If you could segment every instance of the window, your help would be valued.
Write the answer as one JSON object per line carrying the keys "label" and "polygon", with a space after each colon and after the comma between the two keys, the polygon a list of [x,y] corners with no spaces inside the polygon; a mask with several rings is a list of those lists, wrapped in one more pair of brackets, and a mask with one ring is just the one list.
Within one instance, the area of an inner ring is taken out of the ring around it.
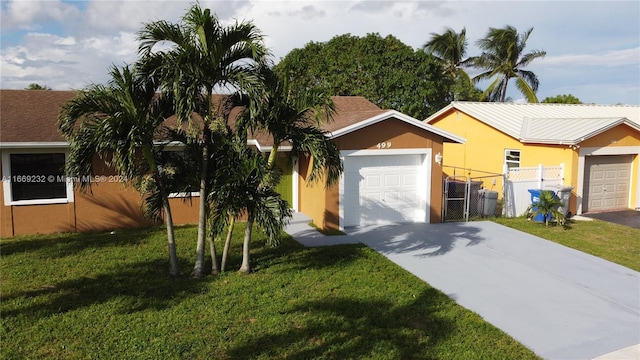
{"label": "window", "polygon": [[4,198],[5,205],[23,205],[42,204],[65,203],[73,201],[73,183],[67,180],[65,176],[65,152],[15,152],[2,154],[2,163]]}
{"label": "window", "polygon": [[506,164],[508,169],[515,168],[519,168],[520,166],[520,162],[521,154],[520,150],[506,149],[505,148],[504,159],[504,164]]}
{"label": "window", "polygon": [[200,154],[191,154],[187,153],[188,150],[183,147],[163,148],[160,164],[165,170],[165,185],[169,191],[169,197],[196,197],[200,195],[199,190],[199,173],[195,174],[198,176],[190,178],[184,175],[190,173],[193,169],[198,167],[194,160],[194,156],[198,156]]}

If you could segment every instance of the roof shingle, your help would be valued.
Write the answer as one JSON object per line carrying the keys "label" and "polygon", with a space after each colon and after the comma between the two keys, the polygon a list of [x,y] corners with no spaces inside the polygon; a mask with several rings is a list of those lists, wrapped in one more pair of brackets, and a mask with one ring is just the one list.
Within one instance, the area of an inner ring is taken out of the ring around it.
{"label": "roof shingle", "polygon": [[65,140],[58,131],[57,120],[62,105],[74,97],[77,93],[73,91],[31,90],[0,90],[0,143],[21,142],[64,142]]}

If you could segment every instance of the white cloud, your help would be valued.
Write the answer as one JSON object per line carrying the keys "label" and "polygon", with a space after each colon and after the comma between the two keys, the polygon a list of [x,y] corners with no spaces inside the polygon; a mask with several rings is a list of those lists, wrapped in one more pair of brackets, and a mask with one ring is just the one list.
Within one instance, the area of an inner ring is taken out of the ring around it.
{"label": "white cloud", "polygon": [[35,30],[41,27],[41,23],[52,21],[62,22],[79,16],[79,10],[74,6],[57,0],[53,1],[27,1],[13,0],[2,4],[2,14],[1,16],[2,30],[20,29]]}
{"label": "white cloud", "polygon": [[65,38],[56,35],[39,33],[28,33],[21,45],[4,49],[0,61],[0,66],[2,70],[2,88],[23,88],[34,82],[57,89],[74,89],[81,88],[93,82],[101,83],[107,80],[108,67],[114,63],[119,66],[125,63],[130,63],[135,61],[137,45],[134,34],[123,32],[117,35],[88,37],[79,40],[69,37]]}
{"label": "white cloud", "polygon": [[584,65],[591,66],[595,65],[600,66],[640,65],[640,47],[629,49],[607,51],[594,54],[571,54],[555,56],[547,56],[539,62],[543,65],[553,65],[551,66],[564,65],[579,66]]}
{"label": "white cloud", "polygon": [[[428,41],[431,33],[441,33],[446,26],[459,31],[465,26],[469,43],[468,56],[480,53],[474,42],[485,35],[488,28],[512,25],[521,31],[535,27],[525,50],[541,49],[547,51],[547,57],[533,62],[528,68],[538,75],[540,82],[539,97],[554,96],[560,91],[572,91],[582,99],[602,103],[622,101],[640,103],[639,87],[628,81],[640,82],[640,52],[640,33],[636,30],[640,19],[640,2],[575,1],[569,2],[523,1],[514,4],[504,1],[321,1],[243,1],[200,0],[201,5],[215,13],[224,25],[237,21],[253,21],[262,32],[276,62],[293,49],[302,47],[310,41],[327,41],[335,36],[348,33],[359,36],[377,32],[383,36],[392,35],[413,48],[418,48]],[[0,78],[2,88],[24,88],[31,82],[37,82],[55,89],[81,88],[91,82],[105,82],[107,75],[107,67],[113,63],[118,65],[135,61],[137,54],[136,33],[143,23],[162,19],[177,23],[194,0],[155,1],[148,0],[36,1],[28,0],[2,1],[2,52]],[[608,90],[599,91],[597,86],[584,87],[586,77]]]}

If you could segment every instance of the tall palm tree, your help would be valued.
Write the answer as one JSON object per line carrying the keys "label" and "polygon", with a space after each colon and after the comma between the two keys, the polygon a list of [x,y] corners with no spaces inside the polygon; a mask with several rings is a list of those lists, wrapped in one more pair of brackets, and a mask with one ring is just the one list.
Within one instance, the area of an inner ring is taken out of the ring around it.
{"label": "tall palm tree", "polygon": [[510,79],[515,78],[517,88],[530,103],[538,103],[536,94],[539,84],[537,76],[533,72],[522,69],[534,60],[546,56],[546,51],[534,50],[525,54],[524,50],[528,39],[533,29],[532,27],[520,35],[512,25],[501,29],[490,28],[485,38],[478,40],[477,44],[483,51],[481,55],[470,59],[471,65],[485,71],[475,77],[473,81],[495,78],[486,89],[484,95],[490,101],[504,102],[506,97],[508,83]]}
{"label": "tall palm tree", "polygon": [[[267,237],[268,244],[273,246],[279,242],[280,233],[292,215],[289,205],[272,187],[265,183],[265,179],[269,178],[266,163],[266,159],[247,147],[245,143],[227,148],[232,151],[226,154],[228,160],[223,171],[218,172],[220,184],[218,191],[212,193],[212,225],[213,231],[222,232],[226,225],[228,229],[222,263],[226,263],[229,238],[232,232],[235,219],[243,213],[247,215],[247,220],[243,244],[243,256],[240,271],[248,274],[251,270],[249,254],[253,228],[255,224],[264,230]],[[221,268],[224,272],[224,264]]]}
{"label": "tall palm tree", "polygon": [[[164,183],[163,168],[157,160],[160,149],[154,146],[155,134],[167,116],[171,114],[171,107],[166,98],[156,94],[156,85],[152,80],[140,78],[127,65],[121,70],[115,66],[110,69],[111,78],[107,86],[95,84],[80,92],[77,96],[64,105],[59,118],[59,128],[70,144],[70,150],[67,162],[67,172],[74,176],[83,176],[92,175],[92,166],[95,156],[101,157],[110,166],[114,167],[119,174],[139,185],[150,182],[158,189],[166,224],[170,264],[170,276],[179,276],[171,209],[168,200],[168,193]],[[138,186],[140,191],[144,192],[150,187]],[[91,183],[81,183],[84,190]]]}
{"label": "tall palm tree", "polygon": [[[211,138],[215,123],[219,121],[216,109],[212,107],[211,99],[214,89],[230,88],[250,93],[256,97],[260,97],[258,89],[260,81],[251,65],[266,62],[267,51],[263,43],[263,37],[257,28],[250,22],[237,23],[224,27],[209,9],[203,9],[197,4],[191,7],[183,17],[181,23],[175,24],[164,21],[158,21],[145,24],[139,34],[139,50],[144,71],[150,76],[157,76],[165,89],[173,92],[175,99],[175,107],[179,123],[194,121],[193,113],[197,113],[203,122],[198,127],[202,130],[198,135],[202,145],[201,151],[200,200],[196,257],[193,274],[198,277],[204,275],[204,257],[207,211],[207,183],[210,171]],[[169,49],[158,49],[168,44]]]}
{"label": "tall palm tree", "polygon": [[321,129],[322,125],[332,120],[332,116],[335,112],[335,106],[329,95],[321,88],[308,88],[302,91],[294,91],[288,80],[288,76],[280,76],[268,67],[262,67],[261,72],[267,99],[253,105],[250,115],[244,122],[239,122],[239,128],[247,127],[251,130],[265,131],[274,139],[267,163],[267,170],[276,171],[276,161],[279,148],[283,143],[288,142],[292,147],[291,155],[295,157],[302,155],[309,156],[313,158],[309,175],[311,181],[320,180],[326,173],[328,186],[338,180],[343,170],[338,148],[328,137],[328,133]]}
{"label": "tall palm tree", "polygon": [[[312,158],[309,180],[313,182],[325,179],[328,186],[338,181],[343,169],[338,147],[328,138],[328,133],[320,128],[323,123],[330,121],[335,109],[332,98],[319,88],[311,88],[297,92],[293,91],[287,76],[280,76],[267,66],[263,66],[260,71],[264,84],[266,99],[245,98],[247,109],[236,123],[236,131],[241,143],[245,144],[249,132],[267,132],[272,138],[274,142],[264,165],[266,171],[256,173],[262,177],[254,196],[254,210],[248,210],[248,221],[243,246],[243,259],[241,272],[250,272],[249,254],[251,237],[251,228],[254,218],[259,225],[264,228],[271,241],[275,242],[280,230],[276,232],[274,226],[279,224],[270,219],[282,219],[283,211],[280,207],[280,198],[273,189],[279,183],[282,174],[276,164],[278,151],[283,143],[287,142],[292,146],[291,157],[307,156]],[[284,214],[287,221],[290,215]]]}
{"label": "tall palm tree", "polygon": [[460,67],[464,65],[466,60],[465,58],[467,49],[466,28],[463,28],[460,33],[456,33],[452,28],[448,28],[441,34],[435,33],[431,33],[431,39],[423,45],[423,49],[435,56],[444,64],[446,73],[453,77],[457,75],[461,69]]}
{"label": "tall palm tree", "polygon": [[450,91],[450,95],[453,100],[468,100],[472,93],[473,83],[467,72],[462,68],[468,64],[468,59],[466,59],[467,47],[466,28],[464,28],[458,33],[451,28],[446,28],[442,34],[432,33],[430,40],[423,45],[423,49],[437,58],[443,65],[444,69],[444,73],[451,81],[453,87]]}

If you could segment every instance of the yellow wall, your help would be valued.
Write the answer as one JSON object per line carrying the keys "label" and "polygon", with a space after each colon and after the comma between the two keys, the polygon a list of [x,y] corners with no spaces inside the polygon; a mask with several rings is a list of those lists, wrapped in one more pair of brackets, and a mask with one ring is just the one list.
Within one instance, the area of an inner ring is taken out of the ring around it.
{"label": "yellow wall", "polygon": [[[574,191],[569,204],[569,209],[572,213],[576,214],[576,190],[578,182],[578,169],[579,149],[564,145],[524,144],[508,135],[489,126],[462,112],[453,109],[431,123],[432,125],[462,137],[468,141],[464,144],[444,143],[444,171],[446,175],[451,176],[481,177],[489,174],[478,171],[471,171],[450,168],[457,167],[501,174],[503,170],[504,153],[505,149],[521,150],[521,167],[533,167],[541,164],[548,166],[564,165],[564,184],[574,186]],[[579,143],[580,147],[599,147],[640,146],[640,134],[626,125],[620,125],[612,129]],[[501,193],[503,187],[502,178],[497,176],[482,180],[484,187]],[[633,183],[630,196],[635,203],[638,182],[636,178],[638,166],[637,155],[634,160],[632,173]]]}
{"label": "yellow wall", "polygon": [[298,165],[299,187],[298,191],[299,207],[299,211],[310,217],[315,225],[320,228],[326,228],[325,220],[326,198],[326,193],[323,179],[314,183],[309,183],[308,178],[311,168],[311,162],[312,160],[306,157],[301,157],[298,161]]}

